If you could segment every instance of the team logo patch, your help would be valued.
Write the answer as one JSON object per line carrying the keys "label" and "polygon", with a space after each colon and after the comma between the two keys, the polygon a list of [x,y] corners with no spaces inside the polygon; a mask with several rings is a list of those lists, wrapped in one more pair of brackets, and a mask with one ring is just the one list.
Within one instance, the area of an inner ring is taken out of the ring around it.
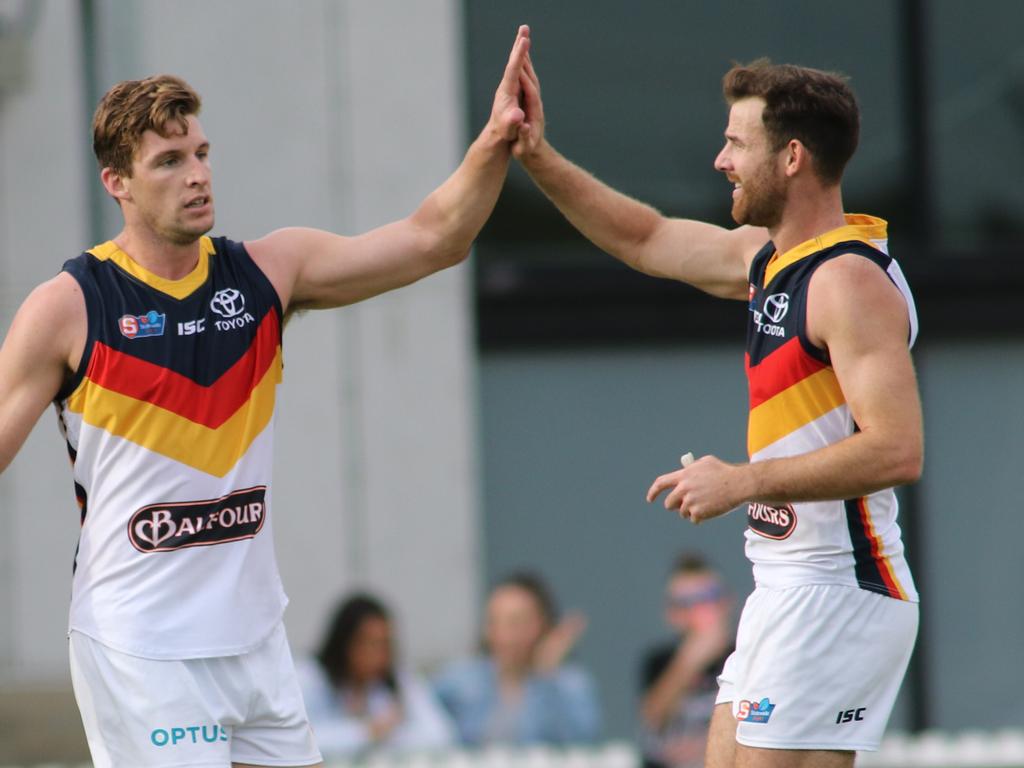
{"label": "team logo patch", "polygon": [[234,288],[226,288],[216,292],[210,302],[211,309],[219,315],[225,318],[231,318],[241,314],[245,309],[245,299],[243,294],[238,290]]}
{"label": "team logo patch", "polygon": [[736,713],[736,719],[742,722],[759,723],[763,724],[768,722],[772,713],[777,705],[770,703],[768,696],[758,702],[743,700],[739,702]]}
{"label": "team logo patch", "polygon": [[217,290],[210,302],[211,309],[219,315],[221,319],[215,319],[213,325],[219,331],[236,330],[256,321],[255,317],[249,312],[245,310],[245,297],[238,289],[232,288]]}
{"label": "team logo patch", "polygon": [[119,329],[122,335],[130,339],[157,336],[163,336],[166,322],[166,315],[152,310],[143,315],[124,315],[118,320]]}
{"label": "team logo patch", "polygon": [[134,548],[143,553],[170,551],[187,547],[212,545],[252,538],[262,529],[265,518],[265,485],[235,491],[220,498],[200,501],[148,505],[135,512],[128,524],[128,536]]}
{"label": "team logo patch", "polygon": [[797,516],[793,507],[789,504],[778,507],[758,502],[751,502],[748,507],[748,527],[756,533],[764,537],[777,540],[787,539],[797,527]]}
{"label": "team logo patch", "polygon": [[768,296],[765,301],[764,310],[764,314],[774,323],[780,323],[785,317],[788,312],[790,301],[788,294],[784,293],[776,293]]}

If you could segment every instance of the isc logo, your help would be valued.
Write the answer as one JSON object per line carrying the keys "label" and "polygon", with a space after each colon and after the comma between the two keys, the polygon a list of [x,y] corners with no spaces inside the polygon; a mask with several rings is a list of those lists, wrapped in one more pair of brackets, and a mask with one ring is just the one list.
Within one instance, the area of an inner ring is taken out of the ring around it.
{"label": "isc logo", "polygon": [[192,335],[203,332],[205,329],[206,318],[198,318],[200,319],[190,321],[180,322],[177,325],[179,336],[188,335]]}
{"label": "isc logo", "polygon": [[851,709],[839,712],[836,719],[836,724],[842,724],[857,721],[864,721],[863,713],[865,712],[866,708],[862,707],[855,709]]}

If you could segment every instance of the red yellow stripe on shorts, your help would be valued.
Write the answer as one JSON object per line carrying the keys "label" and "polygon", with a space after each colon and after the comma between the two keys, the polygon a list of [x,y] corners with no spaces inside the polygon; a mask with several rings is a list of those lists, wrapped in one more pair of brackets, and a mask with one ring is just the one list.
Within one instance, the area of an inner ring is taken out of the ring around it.
{"label": "red yellow stripe on shorts", "polygon": [[822,368],[757,405],[751,409],[748,426],[748,452],[751,457],[778,440],[789,435],[845,403],[845,399],[832,368]]}
{"label": "red yellow stripe on shorts", "polygon": [[907,600],[908,596],[896,576],[888,559],[882,552],[882,543],[874,528],[866,496],[845,501],[848,528],[850,533],[855,561],[855,573],[858,583],[861,588],[897,599]]}
{"label": "red yellow stripe on shorts", "polygon": [[[209,474],[221,477],[229,472],[271,420],[277,384],[281,381],[281,352],[278,344],[269,364],[244,399],[227,418],[212,420],[213,426],[189,419],[188,408],[182,413],[166,407],[174,403],[155,404],[107,387],[86,375],[81,385],[68,399],[68,410],[81,414],[86,423],[134,443],[144,448]],[[205,394],[215,400],[217,390],[215,385]]]}

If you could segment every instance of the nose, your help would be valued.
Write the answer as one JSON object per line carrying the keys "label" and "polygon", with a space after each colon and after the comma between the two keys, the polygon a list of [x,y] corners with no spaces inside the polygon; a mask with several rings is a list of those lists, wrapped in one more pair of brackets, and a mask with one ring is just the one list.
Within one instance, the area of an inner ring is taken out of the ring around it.
{"label": "nose", "polygon": [[731,162],[728,155],[728,144],[726,144],[718,154],[714,162],[714,168],[719,171],[726,172],[731,169]]}
{"label": "nose", "polygon": [[206,160],[196,157],[192,157],[189,168],[189,172],[187,176],[187,183],[190,187],[195,186],[207,186],[210,182],[211,176],[209,164]]}

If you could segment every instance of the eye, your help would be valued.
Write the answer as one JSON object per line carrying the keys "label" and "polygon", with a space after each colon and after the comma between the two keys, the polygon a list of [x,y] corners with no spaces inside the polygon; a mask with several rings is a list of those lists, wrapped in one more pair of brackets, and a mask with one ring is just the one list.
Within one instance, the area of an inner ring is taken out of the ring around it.
{"label": "eye", "polygon": [[177,156],[168,156],[161,160],[159,164],[162,167],[172,167],[177,164],[178,160]]}

